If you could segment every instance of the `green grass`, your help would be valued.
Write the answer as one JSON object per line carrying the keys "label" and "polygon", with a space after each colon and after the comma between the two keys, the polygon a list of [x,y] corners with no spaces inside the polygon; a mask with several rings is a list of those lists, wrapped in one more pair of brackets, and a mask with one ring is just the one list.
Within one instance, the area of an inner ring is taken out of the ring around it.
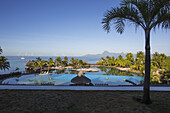
{"label": "green grass", "polygon": [[151,94],[152,104],[148,105],[143,104],[133,99],[135,97],[137,97],[142,96],[142,92],[132,92],[124,91],[126,92],[114,91],[46,91],[40,90],[42,91],[26,90],[0,90],[0,112],[3,113],[41,113],[94,113],[169,113],[170,109],[170,92],[151,92]]}

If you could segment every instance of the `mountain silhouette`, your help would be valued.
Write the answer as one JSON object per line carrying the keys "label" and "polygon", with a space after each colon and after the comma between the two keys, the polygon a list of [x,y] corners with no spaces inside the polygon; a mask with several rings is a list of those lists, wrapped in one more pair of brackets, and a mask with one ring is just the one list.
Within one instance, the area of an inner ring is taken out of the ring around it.
{"label": "mountain silhouette", "polygon": [[108,56],[113,57],[111,56],[118,57],[120,55],[122,55],[124,58],[126,54],[122,52],[123,53],[114,53],[106,51],[105,51],[101,54],[89,54],[82,56],[85,57],[104,57]]}

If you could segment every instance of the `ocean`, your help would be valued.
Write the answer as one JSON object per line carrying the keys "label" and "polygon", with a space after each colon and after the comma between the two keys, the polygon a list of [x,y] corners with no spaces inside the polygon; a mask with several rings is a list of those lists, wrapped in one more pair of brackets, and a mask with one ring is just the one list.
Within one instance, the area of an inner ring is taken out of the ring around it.
{"label": "ocean", "polygon": [[[49,58],[53,58],[54,61],[58,56],[25,56],[23,57],[26,59],[20,59],[24,56],[4,56],[7,58],[8,58],[8,60],[10,63],[10,68],[9,70],[5,70],[4,72],[4,70],[0,70],[0,74],[7,74],[12,72],[16,72],[15,71],[18,66],[19,70],[20,71],[25,71],[25,63],[29,60],[34,60],[38,57],[42,58],[44,60],[48,60]],[[88,63],[92,64],[96,64],[97,62],[100,58],[101,57],[81,57],[83,56],[78,57],[72,56],[76,59],[77,58],[82,60],[86,60]],[[68,59],[69,60],[73,57],[71,56],[69,56]],[[64,56],[61,56],[62,59],[64,59]]]}

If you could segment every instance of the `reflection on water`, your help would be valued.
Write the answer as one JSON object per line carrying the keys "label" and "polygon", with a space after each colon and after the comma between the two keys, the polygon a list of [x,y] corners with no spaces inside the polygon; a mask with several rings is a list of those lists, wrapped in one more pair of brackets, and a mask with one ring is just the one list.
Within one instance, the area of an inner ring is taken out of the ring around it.
{"label": "reflection on water", "polygon": [[130,73],[118,70],[114,68],[108,68],[102,67],[98,67],[98,70],[99,68],[101,72],[104,72],[103,76],[104,75],[119,75],[130,76],[134,76],[134,74],[132,73]]}
{"label": "reflection on water", "polygon": [[[136,74],[127,72],[118,70],[114,68],[99,67],[95,68],[97,67],[93,67],[92,69],[96,69],[100,71],[96,72],[85,72],[86,74],[99,75],[116,75],[131,76],[135,76],[133,75],[139,76]],[[57,74],[78,74],[78,72],[73,70],[55,70],[54,73]]]}

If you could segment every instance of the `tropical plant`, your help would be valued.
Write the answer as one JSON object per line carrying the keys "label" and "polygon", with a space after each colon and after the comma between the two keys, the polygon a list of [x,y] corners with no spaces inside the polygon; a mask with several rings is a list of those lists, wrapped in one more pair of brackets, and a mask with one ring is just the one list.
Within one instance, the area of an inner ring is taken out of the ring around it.
{"label": "tropical plant", "polygon": [[61,57],[57,57],[55,60],[57,66],[61,66],[62,65],[62,61]]}
{"label": "tropical plant", "polygon": [[70,62],[72,65],[76,65],[74,64],[75,62],[75,60],[73,56],[70,60]]}
{"label": "tropical plant", "polygon": [[0,46],[0,56],[2,54],[2,50]]}
{"label": "tropical plant", "polygon": [[43,60],[42,60],[38,62],[37,63],[39,68],[40,66],[40,74],[42,74],[42,70],[43,68],[47,63],[47,61]]}
{"label": "tropical plant", "polygon": [[132,65],[134,62],[134,57],[132,53],[127,53],[126,55],[126,59],[130,61]]}
{"label": "tropical plant", "polygon": [[51,57],[47,63],[48,67],[48,72],[49,74],[49,69],[51,66],[55,66],[55,63]]}
{"label": "tropical plant", "polygon": [[123,59],[122,55],[119,55],[118,58],[118,60],[122,60]]}
{"label": "tropical plant", "polygon": [[163,61],[163,65],[162,68],[165,69],[165,70],[170,72],[170,56],[168,57]]}
{"label": "tropical plant", "polygon": [[68,64],[67,65],[68,61],[68,57],[66,56],[65,55],[63,62],[64,66],[67,66]]}
{"label": "tropical plant", "polygon": [[[4,70],[8,69],[8,71],[10,67],[10,63],[6,60],[8,60],[6,57],[2,56],[0,56],[0,69],[3,70]],[[1,55],[3,51],[2,50],[0,46],[0,55]]]}
{"label": "tropical plant", "polygon": [[136,61],[140,61],[142,63],[146,62],[145,61],[145,56],[143,52],[142,51],[138,51],[140,52],[137,52],[136,57]]}
{"label": "tropical plant", "polygon": [[2,56],[0,56],[0,68],[1,70],[5,70],[8,69],[8,71],[10,67],[10,63],[6,60],[8,60],[6,57]]}
{"label": "tropical plant", "polygon": [[106,30],[108,33],[110,30],[110,26],[112,21],[114,21],[115,27],[118,33],[122,34],[124,30],[126,20],[127,21],[128,21],[134,24],[135,24],[136,28],[140,26],[145,32],[145,57],[145,69],[144,86],[142,102],[147,104],[151,102],[150,99],[150,59],[151,61],[150,52],[150,34],[151,30],[161,26],[162,28],[169,29],[170,27],[170,18],[169,7],[170,3],[169,0],[122,0],[121,4],[119,5],[122,7],[113,8],[110,10],[108,10],[105,16],[102,21],[104,30]]}
{"label": "tropical plant", "polygon": [[32,60],[28,67],[34,70],[35,71],[36,71],[36,67],[38,67],[38,65],[37,60]]}
{"label": "tropical plant", "polygon": [[37,57],[36,60],[38,62],[40,62],[42,59],[39,57]]}
{"label": "tropical plant", "polygon": [[84,65],[83,61],[80,59],[78,62],[78,66],[81,67],[85,66]]}

